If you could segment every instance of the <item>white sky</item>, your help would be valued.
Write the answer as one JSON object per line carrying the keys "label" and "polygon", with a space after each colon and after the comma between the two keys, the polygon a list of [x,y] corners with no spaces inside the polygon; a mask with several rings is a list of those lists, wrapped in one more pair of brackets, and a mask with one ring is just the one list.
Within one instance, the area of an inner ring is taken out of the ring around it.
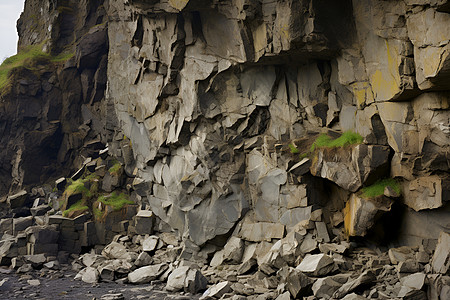
{"label": "white sky", "polygon": [[0,0],[0,62],[4,60],[5,58],[16,54],[17,48],[17,43],[18,39],[16,27],[16,22],[20,15],[23,10],[25,0]]}

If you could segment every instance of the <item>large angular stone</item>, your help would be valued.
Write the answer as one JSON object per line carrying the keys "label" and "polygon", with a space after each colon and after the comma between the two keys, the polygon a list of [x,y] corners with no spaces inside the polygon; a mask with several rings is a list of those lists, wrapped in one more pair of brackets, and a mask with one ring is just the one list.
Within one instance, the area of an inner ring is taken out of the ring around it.
{"label": "large angular stone", "polygon": [[431,264],[435,272],[439,273],[446,274],[450,267],[450,234],[445,232],[441,232],[436,249],[433,256]]}
{"label": "large angular stone", "polygon": [[155,280],[159,277],[168,269],[168,265],[166,264],[159,264],[155,265],[146,266],[139,268],[128,274],[128,281],[131,283],[136,284],[140,284],[147,283],[151,281]]}
{"label": "large angular stone", "polygon": [[240,263],[244,252],[244,243],[242,239],[232,236],[227,242],[224,247],[223,252],[223,257],[225,262],[230,262],[234,264],[236,264]]}
{"label": "large angular stone", "polygon": [[444,200],[445,195],[449,193],[449,191],[445,190],[445,182],[438,176],[434,175],[434,176],[419,177],[405,184],[403,189],[404,199],[404,203],[416,211],[427,209],[434,209],[443,206],[445,199]]}
{"label": "large angular stone", "polygon": [[308,295],[311,289],[312,284],[313,282],[314,281],[300,271],[296,269],[292,269],[289,273],[289,274],[286,280],[286,288],[287,288],[294,299]]}
{"label": "large angular stone", "polygon": [[394,200],[381,196],[377,197],[373,199],[360,197],[356,194],[352,194],[344,209],[344,224],[346,232],[349,236],[364,236],[367,232],[367,230],[371,228],[376,218],[379,214],[390,210]]}
{"label": "large angular stone", "polygon": [[308,254],[301,262],[296,268],[296,270],[300,271],[306,274],[313,276],[323,276],[329,274],[335,267],[333,258],[329,256],[324,254],[320,254],[312,255]]}
{"label": "large angular stone", "polygon": [[172,271],[168,278],[167,282],[166,289],[170,291],[178,291],[183,290],[190,293],[195,294],[202,290],[206,289],[207,285],[207,281],[205,277],[197,270],[191,268],[187,266],[182,266]]}

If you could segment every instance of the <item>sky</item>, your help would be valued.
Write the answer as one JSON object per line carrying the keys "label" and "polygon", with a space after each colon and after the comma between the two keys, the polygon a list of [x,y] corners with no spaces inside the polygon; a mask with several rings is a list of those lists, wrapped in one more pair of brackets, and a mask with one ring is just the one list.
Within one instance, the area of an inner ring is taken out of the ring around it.
{"label": "sky", "polygon": [[16,22],[20,15],[23,9],[25,0],[0,0],[0,62],[4,60],[5,58],[16,54],[17,48],[17,43],[18,39],[16,27]]}

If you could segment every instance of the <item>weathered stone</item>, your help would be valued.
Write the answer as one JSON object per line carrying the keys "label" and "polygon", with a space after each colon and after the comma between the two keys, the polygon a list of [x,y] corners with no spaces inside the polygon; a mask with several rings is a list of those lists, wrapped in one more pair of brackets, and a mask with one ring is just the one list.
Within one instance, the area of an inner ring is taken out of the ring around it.
{"label": "weathered stone", "polygon": [[335,267],[333,258],[324,254],[320,254],[312,255],[308,254],[301,262],[296,268],[296,270],[300,271],[306,274],[313,276],[322,276],[326,275],[332,271]]}
{"label": "weathered stone", "polygon": [[392,264],[398,264],[399,262],[403,262],[407,260],[413,260],[414,258],[414,252],[410,247],[402,246],[404,247],[395,248],[391,248],[388,253]]}
{"label": "weathered stone", "polygon": [[333,295],[334,298],[341,298],[345,295],[353,291],[362,285],[373,282],[376,278],[375,274],[371,271],[370,270],[366,270],[355,279],[354,280],[350,280],[350,279],[337,290]]}
{"label": "weathered stone", "polygon": [[137,267],[147,266],[151,264],[152,262],[152,258],[147,252],[143,252],[141,253],[140,253],[134,263]]}
{"label": "weathered stone", "polygon": [[94,283],[98,282],[99,278],[99,273],[96,268],[88,267],[83,270],[84,272],[82,273],[81,280],[87,283]]}
{"label": "weathered stone", "polygon": [[159,238],[155,236],[150,236],[148,237],[147,237],[141,242],[143,251],[147,251],[150,252],[155,250],[158,244],[159,240]]}
{"label": "weathered stone", "polygon": [[138,213],[135,217],[135,229],[137,234],[143,235],[148,234],[152,234],[153,232],[154,215],[152,211],[141,210]]}
{"label": "weathered stone", "polygon": [[223,295],[232,291],[231,287],[231,283],[227,281],[224,281],[212,286],[205,291],[200,299],[218,299],[222,297]]}
{"label": "weathered stone", "polygon": [[438,273],[446,274],[450,267],[450,234],[445,232],[441,232],[439,238],[431,263],[434,271]]}
{"label": "weathered stone", "polygon": [[400,279],[401,287],[401,288],[398,294],[398,297],[404,297],[409,294],[412,290],[421,290],[425,282],[426,275],[423,273],[416,273],[407,276]]}
{"label": "weathered stone", "polygon": [[312,290],[315,297],[320,298],[330,299],[333,295],[335,291],[336,291],[349,279],[350,275],[348,274],[341,274],[339,275],[331,276],[324,278],[320,278],[316,280],[312,286]]}
{"label": "weathered stone", "polygon": [[294,299],[308,295],[311,289],[312,284],[313,280],[308,277],[300,271],[296,269],[291,269],[293,270],[290,270],[289,274],[286,280],[286,286],[290,293]]}
{"label": "weathered stone", "polygon": [[172,271],[168,278],[167,282],[166,289],[170,291],[178,291],[183,290],[189,292],[193,294],[197,293],[202,290],[206,289],[207,285],[207,281],[205,277],[197,270],[191,268],[187,266],[182,266]]}
{"label": "weathered stone", "polygon": [[133,253],[132,255],[125,246],[121,244],[116,242],[113,242],[108,245],[102,250],[102,255],[107,258],[112,259],[126,259],[131,260],[136,257],[134,257]]}
{"label": "weathered stone", "polygon": [[443,180],[437,176],[429,176],[425,177],[420,177],[405,184],[403,189],[404,199],[404,203],[416,211],[427,209],[433,209],[441,207],[444,203],[443,195],[445,195],[448,191],[445,190],[445,186],[443,186]]}
{"label": "weathered stone", "polygon": [[374,223],[376,216],[383,212],[390,211],[393,201],[390,199],[383,196],[380,196],[374,199],[368,199],[361,197],[356,194],[352,194],[344,209],[344,222],[346,233],[351,236],[364,236]]}
{"label": "weathered stone", "polygon": [[230,262],[234,264],[236,264],[240,263],[244,252],[244,241],[239,238],[232,236],[227,242],[224,247],[223,252],[223,256],[224,262]]}
{"label": "weathered stone", "polygon": [[158,264],[156,265],[145,266],[140,268],[139,268],[132,272],[128,274],[128,281],[131,283],[136,284],[140,284],[147,283],[151,281],[155,280],[160,276],[167,270],[168,266],[167,264]]}
{"label": "weathered stone", "polygon": [[39,286],[41,284],[39,280],[35,279],[31,279],[33,280],[27,280],[27,283],[32,286]]}
{"label": "weathered stone", "polygon": [[26,229],[31,226],[32,226],[33,222],[33,217],[31,216],[28,217],[16,218],[13,219],[13,231],[15,235],[21,231],[25,230]]}
{"label": "weathered stone", "polygon": [[10,208],[13,209],[25,206],[28,198],[28,193],[24,190],[21,191],[13,195],[7,197],[7,202]]}
{"label": "weathered stone", "polygon": [[121,293],[115,293],[113,294],[106,294],[102,295],[100,299],[103,300],[124,300],[125,298],[123,294]]}

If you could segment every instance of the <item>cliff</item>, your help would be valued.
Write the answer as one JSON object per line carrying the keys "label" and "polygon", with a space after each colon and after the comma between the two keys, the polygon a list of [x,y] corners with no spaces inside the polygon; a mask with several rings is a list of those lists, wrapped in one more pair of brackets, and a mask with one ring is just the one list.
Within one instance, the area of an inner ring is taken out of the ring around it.
{"label": "cliff", "polygon": [[[63,176],[86,166],[86,159],[104,146],[124,166],[124,186],[138,205],[151,211],[185,242],[184,258],[207,259],[228,240],[237,239],[247,246],[278,241],[299,230],[298,224],[310,221],[307,238],[327,242],[362,236],[382,244],[417,246],[434,249],[440,234],[450,230],[450,4],[447,0],[420,1],[346,0],[339,1],[293,0],[214,0],[210,1],[196,0],[27,0],[18,25],[20,52],[38,46],[47,56],[45,61],[14,68],[1,95],[0,110],[0,193],[9,194]],[[55,59],[65,54],[66,60]]]}

